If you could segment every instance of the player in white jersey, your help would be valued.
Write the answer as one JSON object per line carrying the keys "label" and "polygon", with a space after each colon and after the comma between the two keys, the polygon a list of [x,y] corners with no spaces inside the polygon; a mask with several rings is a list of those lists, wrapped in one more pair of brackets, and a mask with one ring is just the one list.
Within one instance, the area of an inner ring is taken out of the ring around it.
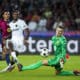
{"label": "player in white jersey", "polygon": [[[8,49],[10,50],[11,56],[12,57],[11,63],[12,62],[12,65],[10,67],[7,68],[5,68],[5,71],[12,71],[13,68],[12,68],[14,66],[15,66],[14,63],[16,63],[19,66],[20,63],[19,63],[19,61],[16,55],[16,50],[17,52],[21,53],[26,51],[26,44],[29,44],[27,43],[27,40],[29,36],[29,30],[28,27],[24,20],[21,19],[19,19],[19,11],[18,10],[15,10],[12,13],[13,20],[9,23],[9,26],[10,26],[12,33],[12,38],[10,40],[7,40],[6,45]],[[12,67],[11,67],[12,66]],[[4,71],[4,70],[3,70]]]}
{"label": "player in white jersey", "polygon": [[[26,50],[26,46],[24,45],[24,41],[26,41],[24,38],[23,31],[28,28],[26,24],[23,20],[19,19],[18,18],[16,22],[15,20],[11,21],[9,25],[12,31],[12,39],[11,40],[13,44],[14,48],[14,50],[18,51],[19,52],[24,52]],[[14,12],[14,14],[15,14],[15,13]]]}
{"label": "player in white jersey", "polygon": [[[9,24],[10,27],[12,32],[12,38],[9,44],[8,45],[8,46],[11,51],[11,55],[14,61],[19,65],[19,62],[16,56],[16,51],[20,53],[23,52],[27,51],[26,50],[27,38],[28,40],[29,35],[29,31],[28,27],[25,22],[24,20],[19,19],[19,11],[15,10],[16,11],[13,11],[12,15],[13,19]],[[12,44],[11,45],[11,43],[12,43]]]}

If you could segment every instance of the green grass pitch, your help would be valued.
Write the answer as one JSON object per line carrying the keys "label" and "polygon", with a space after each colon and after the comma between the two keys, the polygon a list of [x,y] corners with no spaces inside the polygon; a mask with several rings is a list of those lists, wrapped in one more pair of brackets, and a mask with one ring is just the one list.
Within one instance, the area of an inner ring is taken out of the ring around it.
{"label": "green grass pitch", "polygon": [[[56,70],[52,67],[46,66],[48,67],[44,66],[43,66],[38,69],[34,70],[30,70],[19,72],[17,68],[17,65],[14,70],[12,72],[0,73],[0,80],[80,80],[80,76],[56,76],[54,73],[55,71]],[[69,60],[68,60],[64,66],[64,70],[65,70],[72,71],[70,70],[80,69],[80,56],[71,56]],[[19,59],[20,61],[24,66],[27,65],[34,63],[40,60],[51,58],[53,56],[50,56],[46,58],[44,58],[40,56],[32,55],[34,56],[28,55],[21,56],[23,55],[19,56]],[[5,61],[0,61],[0,70],[6,67],[6,65]]]}

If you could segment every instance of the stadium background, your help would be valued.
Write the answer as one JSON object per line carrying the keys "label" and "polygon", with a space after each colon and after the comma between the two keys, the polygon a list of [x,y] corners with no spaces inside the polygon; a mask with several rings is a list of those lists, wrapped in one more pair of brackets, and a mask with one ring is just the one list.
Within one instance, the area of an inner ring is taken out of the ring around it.
{"label": "stadium background", "polygon": [[[25,54],[29,53],[27,54],[31,53],[31,54],[35,53],[39,53],[41,48],[44,47],[45,47],[49,48],[50,52],[52,52],[52,48],[50,38],[51,40],[51,38],[54,34],[56,26],[59,25],[63,24],[65,27],[65,31],[64,35],[67,37],[68,41],[67,48],[67,52],[71,54],[78,54],[80,53],[79,49],[80,49],[80,20],[80,0],[0,0],[0,14],[3,9],[8,9],[11,13],[13,9],[17,9],[20,10],[20,18],[24,19],[28,25],[31,32],[30,35],[29,41],[30,45],[28,45],[27,49],[27,53]],[[33,43],[30,41],[32,38]]]}

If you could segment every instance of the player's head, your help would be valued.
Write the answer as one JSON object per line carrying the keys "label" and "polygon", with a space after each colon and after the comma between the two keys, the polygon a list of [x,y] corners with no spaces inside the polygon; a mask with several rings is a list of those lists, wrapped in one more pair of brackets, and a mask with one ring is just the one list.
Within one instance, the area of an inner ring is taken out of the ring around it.
{"label": "player's head", "polygon": [[56,36],[62,36],[64,31],[64,27],[62,26],[58,26],[56,29]]}
{"label": "player's head", "polygon": [[12,14],[13,20],[17,20],[19,17],[19,10],[13,10]]}
{"label": "player's head", "polygon": [[7,19],[8,21],[10,17],[10,13],[9,10],[3,10],[1,15],[3,19],[7,21]]}

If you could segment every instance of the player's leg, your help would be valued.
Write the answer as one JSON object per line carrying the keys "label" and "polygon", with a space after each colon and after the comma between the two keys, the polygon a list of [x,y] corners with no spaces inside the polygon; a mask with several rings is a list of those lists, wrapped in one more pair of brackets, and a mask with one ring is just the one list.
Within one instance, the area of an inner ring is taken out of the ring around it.
{"label": "player's leg", "polygon": [[[13,70],[15,67],[10,60],[10,56],[8,54],[6,57],[8,65],[8,66],[0,71],[0,73],[9,71],[9,72]],[[9,58],[9,59],[8,60],[8,58]]]}
{"label": "player's leg", "polygon": [[9,64],[8,66],[0,71],[0,73],[7,72],[7,71],[11,72],[15,67],[14,65]]}
{"label": "player's leg", "polygon": [[[14,39],[9,43],[9,47],[11,51],[11,55],[13,59],[12,63],[13,62],[17,64],[17,66],[18,66],[22,65],[20,64],[17,56],[18,49],[20,46],[21,42],[20,41],[19,43],[20,39]],[[16,51],[17,51],[17,52],[16,53]]]}
{"label": "player's leg", "polygon": [[67,76],[74,75],[74,72],[72,71],[62,71],[63,68],[59,65],[61,64],[59,63],[54,66],[56,71],[55,72],[56,75]]}
{"label": "player's leg", "polygon": [[38,68],[42,66],[43,65],[42,62],[43,61],[39,61],[35,63],[28,66],[21,66],[19,67],[20,71],[29,70],[33,70]]}
{"label": "player's leg", "polygon": [[18,63],[18,59],[16,55],[16,51],[14,50],[14,46],[11,40],[8,44],[10,50],[10,54],[13,59],[14,62],[17,63]]}
{"label": "player's leg", "polygon": [[[55,58],[47,60],[40,61],[34,64],[27,66],[22,66],[22,65],[18,67],[20,67],[20,71],[23,70],[21,71],[26,70],[33,70],[38,68],[42,66],[54,66],[60,62],[61,58],[62,57],[56,56]],[[62,64],[59,65],[62,67]]]}
{"label": "player's leg", "polygon": [[64,76],[68,76],[75,75],[73,71],[62,71],[60,72],[56,75]]}
{"label": "player's leg", "polygon": [[54,59],[50,59],[49,61],[49,65],[52,65],[52,68],[54,65],[56,72],[55,71],[56,75],[60,75],[64,76],[75,75],[73,71],[62,71],[62,70],[64,66],[63,67],[64,63],[64,61],[65,60],[61,59],[61,57],[55,57]]}
{"label": "player's leg", "polygon": [[3,53],[5,54],[3,54],[5,57],[6,61],[8,65],[7,67],[2,70],[1,71],[1,72],[12,71],[15,67],[13,63],[10,59],[10,54],[7,53],[10,53],[10,49],[8,47],[8,42],[11,40],[7,40],[5,46],[3,46]]}
{"label": "player's leg", "polygon": [[80,76],[80,70],[75,70],[73,71],[76,76]]}
{"label": "player's leg", "polygon": [[7,65],[8,64],[9,66],[10,62],[10,58],[9,53],[6,53],[5,57]]}
{"label": "player's leg", "polygon": [[55,65],[55,67],[56,73],[55,71],[56,75],[65,76],[69,76],[73,75],[80,76],[80,71],[79,70],[69,71],[65,71],[61,70],[63,69],[60,65],[60,63],[59,63]]}
{"label": "player's leg", "polygon": [[56,59],[56,57],[53,59],[46,60],[40,61],[38,61],[38,62],[28,66],[24,66],[20,65],[18,66],[20,71],[27,70],[33,70],[38,68],[42,66],[51,66],[57,64],[59,59]]}
{"label": "player's leg", "polygon": [[50,66],[52,65],[48,63],[51,62],[49,60],[51,59],[47,60],[39,61],[35,63],[28,66],[24,66],[20,65],[18,66],[20,71],[29,70],[33,70],[38,68],[42,66]]}
{"label": "player's leg", "polygon": [[62,68],[64,66],[62,66],[64,62],[64,61],[60,56],[56,56],[56,57],[48,60],[48,65],[53,66],[54,66],[59,63]]}
{"label": "player's leg", "polygon": [[14,47],[15,45],[15,50],[20,53],[22,53],[26,51],[26,41],[25,43],[23,38],[19,38],[15,40],[15,44]]}
{"label": "player's leg", "polygon": [[59,63],[61,68],[63,67],[61,63],[60,65],[60,57],[55,57],[55,58],[47,60],[39,61],[38,62],[28,66],[22,66],[22,65],[18,67],[20,67],[20,71],[27,70],[33,70],[38,68],[42,66],[54,66]]}
{"label": "player's leg", "polygon": [[7,65],[11,64],[10,63],[10,59],[9,54],[6,47],[6,40],[4,38],[2,41],[2,53],[3,57],[5,57]]}
{"label": "player's leg", "polygon": [[9,70],[10,72],[13,67],[11,67],[10,56],[9,52],[6,47],[6,40],[3,40],[2,49],[2,59],[4,59],[5,57],[6,61],[6,62],[8,66],[0,71],[0,72],[4,72],[8,71],[9,67],[11,69]]}
{"label": "player's leg", "polygon": [[80,72],[78,71],[62,71],[64,63],[64,61],[65,60],[61,59],[60,55],[59,57],[55,57],[54,59],[50,59],[48,62],[48,64],[55,67],[56,71],[56,75],[68,76],[71,75],[80,75]]}
{"label": "player's leg", "polygon": [[59,72],[55,75],[66,76],[72,76],[70,75],[80,76],[80,71],[57,71]]}

